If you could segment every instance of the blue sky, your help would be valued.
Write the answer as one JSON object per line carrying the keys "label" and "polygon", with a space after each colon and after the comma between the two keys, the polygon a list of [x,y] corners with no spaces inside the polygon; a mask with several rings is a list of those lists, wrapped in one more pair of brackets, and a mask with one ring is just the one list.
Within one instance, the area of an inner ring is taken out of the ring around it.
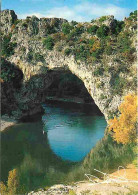
{"label": "blue sky", "polygon": [[81,22],[79,21],[89,21],[92,19],[105,15],[114,15],[115,17],[116,18],[120,20],[129,15],[130,12],[136,10],[137,8],[137,0],[3,0],[2,3],[2,9],[10,9],[15,10],[15,11],[18,16],[18,18],[26,18],[26,16],[35,15],[40,18],[41,17],[58,17],[68,19],[69,21],[74,20]]}

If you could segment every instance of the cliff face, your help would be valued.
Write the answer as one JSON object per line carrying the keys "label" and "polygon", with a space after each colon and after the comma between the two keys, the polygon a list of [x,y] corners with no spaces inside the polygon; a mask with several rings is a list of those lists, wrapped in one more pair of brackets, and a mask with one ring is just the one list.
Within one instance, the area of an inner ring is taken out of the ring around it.
{"label": "cliff face", "polygon": [[[48,50],[45,46],[43,41],[49,34],[54,37],[55,34],[60,33],[64,37],[62,32],[62,24],[68,22],[64,19],[50,18],[41,18],[39,19],[34,16],[33,17],[29,17],[25,20],[18,20],[16,15],[13,11],[5,10],[1,12],[1,16],[2,30],[3,36],[11,33],[10,43],[16,43],[16,46],[12,55],[6,56],[6,59],[20,68],[24,75],[22,88],[15,95],[17,100],[19,104],[19,108],[21,111],[29,109],[31,110],[35,109],[36,104],[38,106],[44,97],[42,94],[51,83],[53,78],[49,77],[49,70],[69,70],[79,78],[82,80],[85,86],[89,93],[92,97],[96,104],[104,115],[107,120],[110,114],[114,114],[118,109],[118,107],[121,102],[124,95],[135,90],[130,87],[123,88],[122,93],[113,94],[113,90],[112,90],[114,83],[112,82],[114,75],[112,71],[108,71],[109,69],[115,69],[120,66],[122,63],[126,65],[131,64],[129,67],[131,73],[125,72],[118,72],[119,76],[126,79],[131,86],[131,80],[133,80],[135,69],[136,60],[135,55],[135,51],[132,55],[133,57],[133,61],[123,60],[119,57],[119,53],[115,52],[109,55],[104,53],[100,55],[103,57],[98,61],[96,60],[89,61],[76,59],[74,54],[65,55],[65,50],[69,44],[64,38],[54,45],[53,50]],[[115,20],[113,16],[109,16],[101,23],[106,25],[111,31],[115,24]],[[134,24],[128,28],[132,35],[128,38],[133,41],[133,46],[136,47],[136,30]],[[83,26],[85,30],[89,25],[101,25],[98,19],[91,23],[76,24]],[[107,67],[108,70],[104,70],[102,74],[97,75],[95,71],[104,66]],[[93,37],[85,32],[83,32],[80,37],[81,38],[91,39]],[[57,48],[59,43],[62,51],[59,51]],[[33,108],[29,108],[32,101]],[[70,48],[74,48],[73,47],[70,42]],[[119,59],[117,62],[117,57]]]}

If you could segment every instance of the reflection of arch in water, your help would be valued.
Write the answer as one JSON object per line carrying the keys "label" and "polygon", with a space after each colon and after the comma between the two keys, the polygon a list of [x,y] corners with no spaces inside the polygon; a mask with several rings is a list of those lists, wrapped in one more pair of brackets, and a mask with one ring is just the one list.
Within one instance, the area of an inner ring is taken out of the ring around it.
{"label": "reflection of arch in water", "polygon": [[76,109],[74,104],[66,103],[62,103],[62,106],[60,103],[56,102],[57,103],[53,102],[50,104],[49,102],[45,104],[44,108],[46,113],[42,118],[44,122],[44,127],[49,130],[48,131],[47,133],[49,144],[51,148],[58,157],[59,155],[62,159],[67,160],[74,161],[74,162],[83,160],[83,159],[96,144],[96,142],[104,136],[104,130],[107,124],[103,116],[99,115],[100,114],[97,110],[97,108],[92,105],[76,105]]}
{"label": "reflection of arch in water", "polygon": [[28,123],[18,124],[10,127],[6,130],[1,133],[1,147],[1,157],[2,155],[1,162],[1,179],[5,181],[7,180],[8,172],[12,169],[17,167],[21,167],[24,163],[29,163],[30,159],[34,161],[38,167],[42,169],[41,170],[45,171],[50,167],[55,167],[56,170],[60,170],[62,166],[62,170],[66,172],[70,167],[71,163],[66,162],[61,159],[54,154],[50,148],[48,144],[47,137],[47,133],[43,134],[43,123],[39,121],[35,123]]}

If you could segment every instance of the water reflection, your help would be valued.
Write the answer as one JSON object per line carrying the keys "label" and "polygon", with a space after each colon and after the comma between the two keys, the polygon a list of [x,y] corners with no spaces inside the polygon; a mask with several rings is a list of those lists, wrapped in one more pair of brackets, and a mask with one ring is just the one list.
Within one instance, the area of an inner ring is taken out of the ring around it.
{"label": "water reflection", "polygon": [[[66,108],[62,105],[55,104],[54,106],[50,104],[46,104],[42,106],[45,108],[45,114],[42,118],[43,121],[45,125],[43,130],[47,131],[48,140],[50,147],[55,154],[59,156],[64,160],[76,161],[80,161],[88,154],[92,147],[94,147],[97,141],[102,138],[104,134],[104,130],[106,126],[106,122],[103,116],[99,116],[99,112],[97,116],[94,115],[94,111],[98,108],[91,107],[93,106],[89,106],[83,105],[85,106],[85,110],[84,112],[84,107],[82,105],[75,107],[77,108],[73,107],[72,108],[68,105],[70,109],[67,109],[67,105],[66,104]],[[90,113],[90,108],[94,108],[91,111]],[[87,109],[89,111],[89,115],[87,111]]]}
{"label": "water reflection", "polygon": [[[1,133],[1,171],[1,181],[7,181],[8,173],[11,169],[18,168],[20,174],[21,182],[28,188],[25,190],[30,190],[36,188],[62,182],[67,178],[67,173],[77,164],[73,161],[79,161],[83,159],[90,150],[103,135],[106,124],[106,122],[104,118],[97,109],[93,107],[73,104],[54,103],[50,104],[48,103],[44,105],[46,112],[40,121],[40,116],[34,117],[30,122],[20,123],[9,128]],[[59,178],[59,172],[61,176]],[[45,131],[45,134],[42,132]],[[71,161],[64,161],[69,160]]]}

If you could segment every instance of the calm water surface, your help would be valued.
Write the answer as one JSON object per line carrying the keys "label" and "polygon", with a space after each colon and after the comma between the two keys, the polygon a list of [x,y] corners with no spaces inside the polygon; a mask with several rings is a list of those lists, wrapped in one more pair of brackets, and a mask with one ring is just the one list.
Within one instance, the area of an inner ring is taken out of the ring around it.
{"label": "calm water surface", "polygon": [[43,115],[42,120],[44,122],[44,126],[43,130],[47,132],[48,141],[49,145],[52,150],[56,155],[61,157],[64,160],[76,161],[80,161],[89,153],[91,149],[95,146],[96,142],[104,136],[104,131],[106,126],[106,122],[104,118],[101,114],[97,109],[96,107],[89,105],[78,105],[74,104],[70,105],[63,103],[52,105],[47,104],[43,105],[43,106],[45,110],[45,115]]}
{"label": "calm water surface", "polygon": [[[1,150],[2,156],[2,180],[7,180],[8,172],[14,168],[19,167],[22,174],[28,174],[27,177],[31,176],[35,178],[34,185],[37,186],[37,181],[39,187],[40,180],[40,176],[42,180],[44,176],[48,169],[52,167],[56,170],[65,171],[74,163],[82,161],[84,158],[96,144],[96,142],[104,136],[104,132],[106,125],[107,125],[103,115],[100,112],[96,106],[71,103],[52,102],[48,102],[43,105],[45,112],[42,117],[40,115],[30,119],[29,121],[23,122],[8,128],[2,132],[1,136],[2,144]],[[35,180],[38,178],[38,181]]]}

